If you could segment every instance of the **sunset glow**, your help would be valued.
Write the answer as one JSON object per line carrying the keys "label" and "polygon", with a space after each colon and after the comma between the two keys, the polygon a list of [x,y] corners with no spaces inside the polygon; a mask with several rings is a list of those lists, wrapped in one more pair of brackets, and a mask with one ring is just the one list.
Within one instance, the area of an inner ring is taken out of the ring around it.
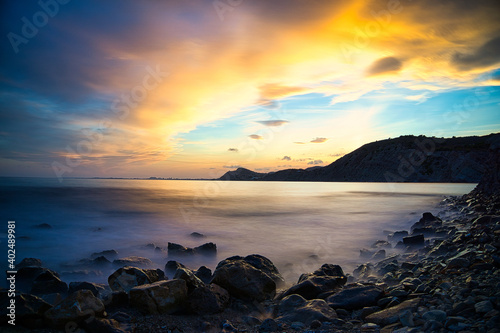
{"label": "sunset glow", "polygon": [[[85,177],[182,177],[213,178],[239,166],[264,172],[288,168],[304,168],[328,164],[368,142],[408,134],[445,137],[489,134],[500,131],[500,8],[498,1],[360,1],[269,1],[251,0],[229,1],[156,1],[54,2],[48,11],[36,2],[10,2],[2,7],[2,43],[0,137],[2,176]],[[31,38],[25,21],[33,25],[38,32]],[[47,23],[41,22],[39,12],[47,13]]]}

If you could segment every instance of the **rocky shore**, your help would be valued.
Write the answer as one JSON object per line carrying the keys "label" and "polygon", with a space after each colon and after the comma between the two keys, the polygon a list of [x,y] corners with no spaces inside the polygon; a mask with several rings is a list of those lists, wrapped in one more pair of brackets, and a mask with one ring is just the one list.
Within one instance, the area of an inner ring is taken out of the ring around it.
{"label": "rocky shore", "polygon": [[[0,300],[2,312],[1,330],[7,332],[146,332],[489,332],[500,332],[500,192],[497,187],[490,188],[499,179],[491,179],[466,196],[446,198],[441,204],[441,212],[436,216],[425,212],[410,230],[386,231],[386,238],[375,242],[370,249],[361,249],[360,254],[367,261],[348,275],[335,263],[325,263],[312,272],[305,272],[294,285],[287,287],[279,271],[269,259],[256,254],[244,257],[234,256],[221,261],[213,272],[204,266],[194,270],[171,260],[162,268],[140,268],[147,258],[130,258],[114,263],[118,268],[108,277],[108,284],[81,282],[64,283],[56,272],[45,268],[39,259],[27,258],[17,265],[15,308],[15,327],[7,323],[11,319],[9,289],[0,289]],[[185,248],[176,244],[169,245],[169,249],[190,255],[216,253],[216,244],[209,243],[194,249]],[[107,264],[106,255],[115,255],[111,252],[93,256],[102,264]]]}

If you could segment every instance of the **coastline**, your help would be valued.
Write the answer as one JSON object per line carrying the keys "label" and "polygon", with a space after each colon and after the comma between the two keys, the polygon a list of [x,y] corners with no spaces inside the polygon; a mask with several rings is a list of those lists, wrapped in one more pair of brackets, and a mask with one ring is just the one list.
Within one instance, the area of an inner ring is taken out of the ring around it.
{"label": "coastline", "polygon": [[[103,331],[166,332],[209,332],[230,331],[264,332],[283,331],[364,332],[476,331],[496,332],[495,324],[499,317],[499,247],[500,199],[498,193],[487,196],[473,192],[462,197],[449,197],[442,202],[445,215],[440,219],[426,213],[406,236],[403,231],[389,236],[389,240],[411,247],[398,254],[382,258],[381,254],[371,253],[367,263],[360,265],[351,275],[330,265],[303,276],[299,283],[285,290],[279,288],[279,277],[275,277],[274,291],[262,296],[258,289],[255,295],[242,295],[227,276],[216,280],[230,291],[208,289],[210,279],[201,280],[198,273],[182,267],[166,276],[185,281],[186,296],[173,312],[155,313],[143,303],[132,302],[131,291],[112,291],[109,287],[90,283],[73,287],[95,291],[82,297],[83,291],[77,292],[83,304],[99,299],[104,310],[96,312],[89,323],[86,315],[57,320],[52,318],[49,310],[59,306],[57,313],[61,313],[67,291],[53,292],[58,287],[57,277],[47,273],[36,260],[24,262],[29,272],[45,272],[44,285],[49,285],[40,298],[19,294],[16,299],[23,310],[18,312],[18,323],[48,332],[70,322],[91,332],[96,327]],[[273,271],[271,262],[247,268],[246,258],[237,258],[230,263],[231,267],[251,269],[257,287],[264,276],[269,276]],[[200,314],[193,314],[193,290],[204,291],[195,298],[199,303],[209,303],[211,308],[219,308],[216,314],[210,309],[196,310]],[[158,282],[148,281],[135,287],[167,283],[157,275]],[[411,237],[423,234],[424,243]],[[380,252],[388,244],[380,243]],[[36,276],[29,287],[34,288]],[[2,304],[6,295],[2,289]],[[348,304],[354,298],[358,304]],[[186,310],[186,302],[190,304]]]}

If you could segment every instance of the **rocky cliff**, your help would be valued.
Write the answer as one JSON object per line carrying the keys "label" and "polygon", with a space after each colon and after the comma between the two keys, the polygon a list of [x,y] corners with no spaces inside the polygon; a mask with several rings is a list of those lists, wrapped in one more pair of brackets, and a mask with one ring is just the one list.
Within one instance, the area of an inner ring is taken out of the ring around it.
{"label": "rocky cliff", "polygon": [[440,138],[420,136],[406,136],[369,143],[344,156],[327,166],[310,170],[296,169],[288,169],[266,174],[258,173],[242,168],[226,173],[220,180],[251,180],[274,181],[334,181],[369,182],[479,182],[483,174],[492,161],[498,158],[498,149],[491,148],[500,146],[500,133],[478,137]]}

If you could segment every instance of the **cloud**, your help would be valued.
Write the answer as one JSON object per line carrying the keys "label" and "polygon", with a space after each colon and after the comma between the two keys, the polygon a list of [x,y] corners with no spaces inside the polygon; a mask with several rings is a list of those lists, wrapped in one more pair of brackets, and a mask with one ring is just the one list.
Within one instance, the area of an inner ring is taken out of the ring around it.
{"label": "cloud", "polygon": [[267,121],[256,121],[259,123],[263,125],[272,127],[284,125],[285,124],[290,122],[286,120],[269,120]]}
{"label": "cloud", "polygon": [[488,41],[473,52],[468,54],[458,52],[454,54],[452,58],[452,62],[455,66],[461,70],[470,70],[472,69],[486,67],[500,63],[500,36]]}
{"label": "cloud", "polygon": [[367,70],[366,75],[369,76],[373,76],[381,74],[395,72],[399,71],[402,67],[402,62],[398,59],[394,57],[387,57],[376,60]]}
{"label": "cloud", "polygon": [[237,152],[240,151],[236,148],[229,148],[228,151],[233,152]]}
{"label": "cloud", "polygon": [[238,165],[224,165],[223,168],[230,169],[236,169],[242,167]]}
{"label": "cloud", "polygon": [[294,144],[301,144],[302,145],[307,143],[304,142],[294,142]]}
{"label": "cloud", "polygon": [[259,135],[255,134],[249,135],[249,137],[253,139],[259,140],[263,139],[263,137]]}
{"label": "cloud", "polygon": [[415,95],[406,96],[405,99],[412,100],[410,101],[415,101],[419,103],[421,103],[425,101],[429,98],[428,95],[429,94],[424,93],[423,94]]}
{"label": "cloud", "polygon": [[284,156],[281,160],[291,161],[291,157],[287,156]]}
{"label": "cloud", "polygon": [[260,92],[262,99],[267,100],[271,100],[278,99],[291,96],[296,95],[300,93],[304,93],[308,89],[301,87],[296,87],[277,84],[266,84],[259,87]]}
{"label": "cloud", "polygon": [[310,141],[312,143],[322,143],[327,141],[329,139],[327,138],[318,137]]}
{"label": "cloud", "polygon": [[307,163],[309,165],[319,165],[325,163],[321,160],[314,160]]}

